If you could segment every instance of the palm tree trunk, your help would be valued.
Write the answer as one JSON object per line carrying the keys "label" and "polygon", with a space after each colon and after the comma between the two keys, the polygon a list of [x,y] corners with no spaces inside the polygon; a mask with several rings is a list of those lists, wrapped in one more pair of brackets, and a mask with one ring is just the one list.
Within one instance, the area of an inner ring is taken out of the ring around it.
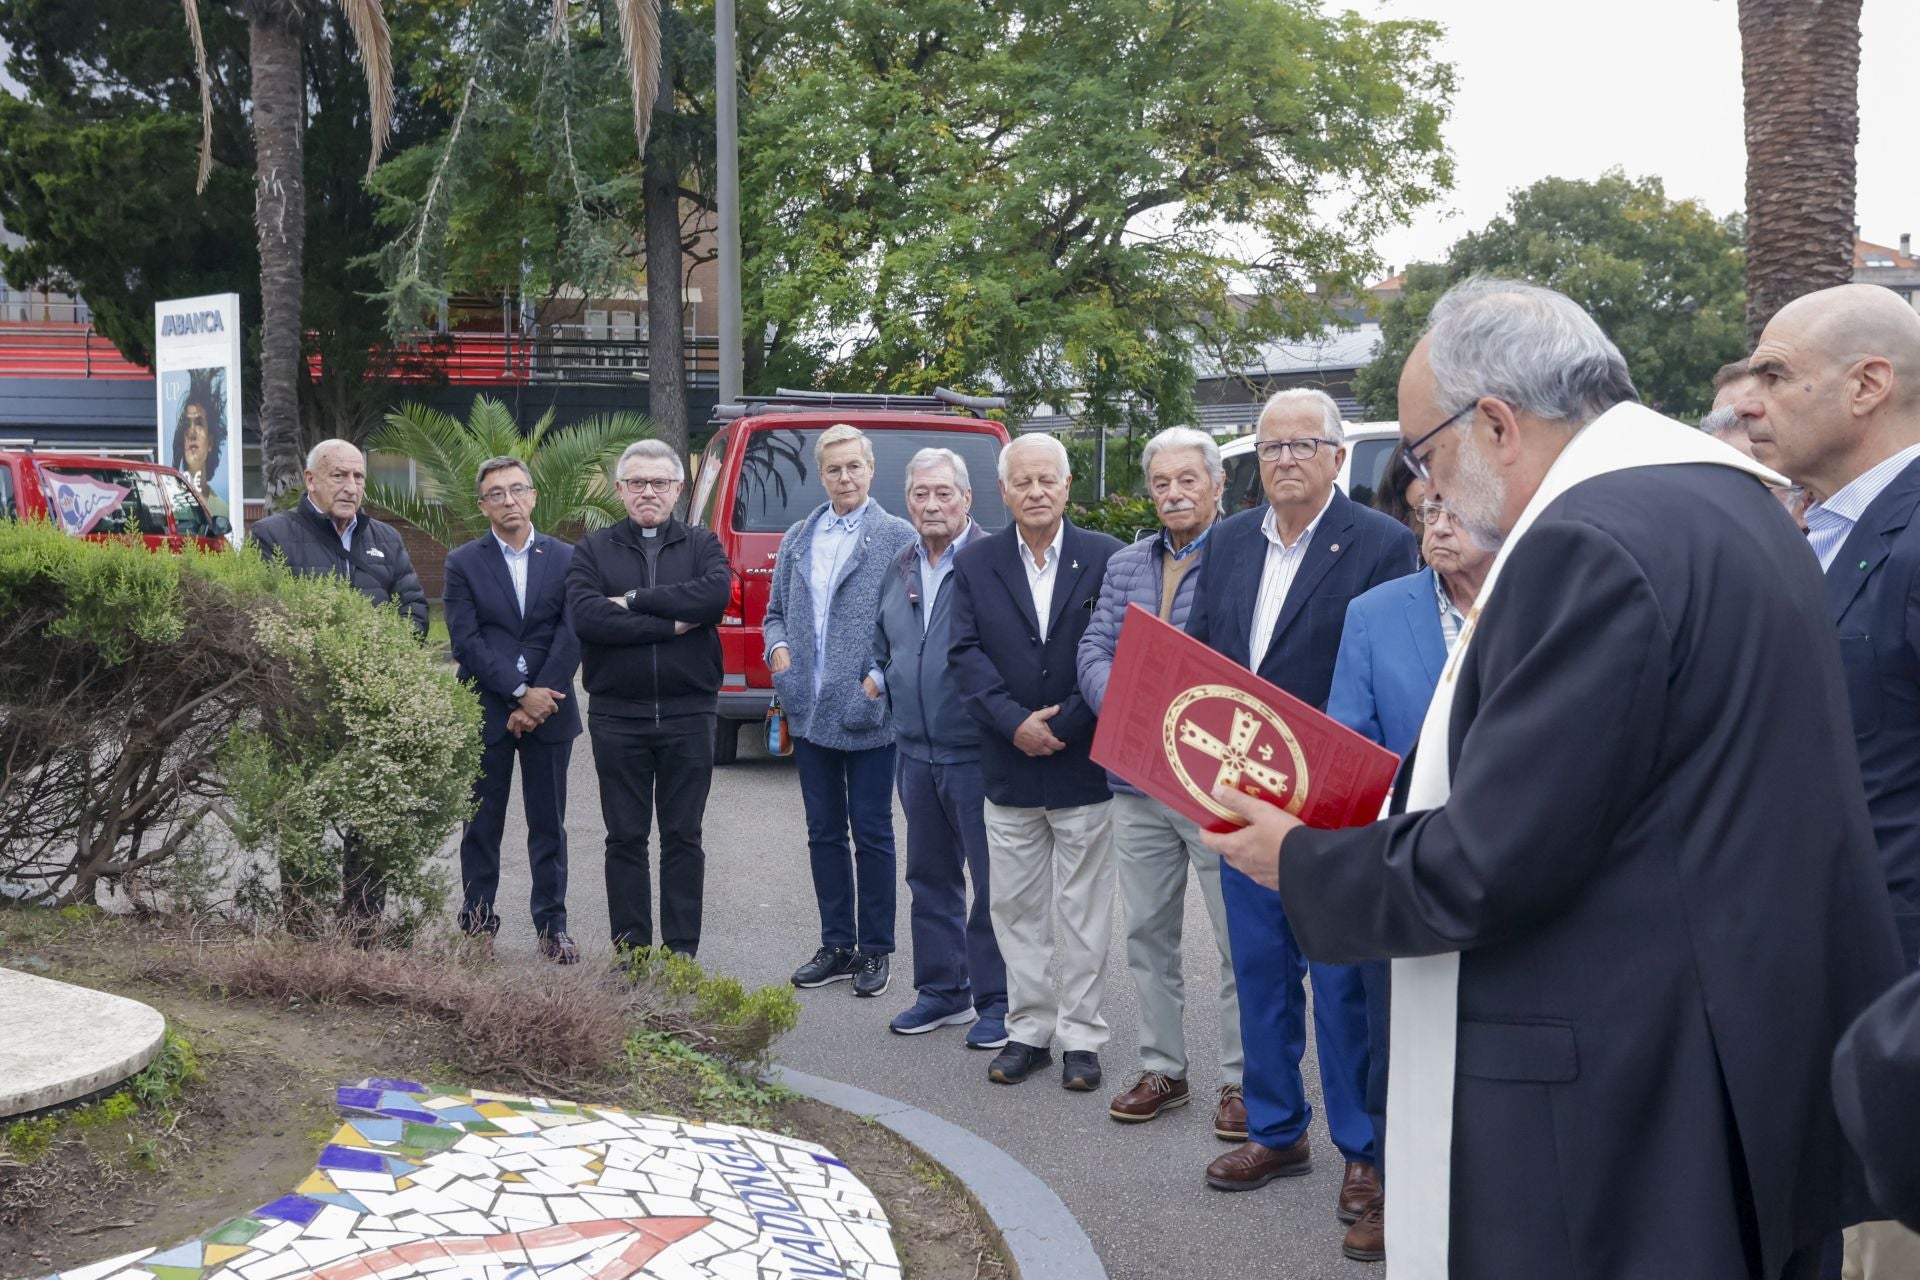
{"label": "palm tree trunk", "polygon": [[679,194],[680,167],[673,118],[674,100],[674,41],[669,23],[669,0],[661,0],[661,73],[643,163],[649,331],[649,412],[660,438],[684,454],[688,446],[683,327],[681,216]]}
{"label": "palm tree trunk", "polygon": [[1779,307],[1805,293],[1851,281],[1853,254],[1861,0],[1740,0],[1747,166],[1746,189],[1747,329],[1753,341]]}
{"label": "palm tree trunk", "polygon": [[256,215],[262,294],[260,431],[266,495],[270,503],[301,484],[303,453],[298,392],[302,346],[301,308],[303,269],[305,198],[303,167],[304,91],[302,28],[297,5],[281,0],[255,0],[249,7],[252,115],[257,171]]}

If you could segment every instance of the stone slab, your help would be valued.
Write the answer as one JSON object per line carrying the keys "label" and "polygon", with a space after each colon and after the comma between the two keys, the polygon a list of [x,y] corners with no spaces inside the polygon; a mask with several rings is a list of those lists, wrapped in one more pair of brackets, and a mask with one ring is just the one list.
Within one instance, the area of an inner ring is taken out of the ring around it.
{"label": "stone slab", "polygon": [[0,967],[0,1118],[36,1111],[81,1098],[118,1084],[141,1070],[158,1055],[164,1040],[165,1020],[155,1009],[134,1000]]}

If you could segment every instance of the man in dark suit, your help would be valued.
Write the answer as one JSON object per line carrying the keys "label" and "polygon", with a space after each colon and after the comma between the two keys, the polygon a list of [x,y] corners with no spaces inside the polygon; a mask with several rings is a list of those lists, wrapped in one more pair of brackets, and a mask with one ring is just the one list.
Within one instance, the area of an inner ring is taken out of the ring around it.
{"label": "man in dark suit", "polygon": [[[1806,489],[1813,502],[1802,511],[1809,546],[1825,571],[1830,615],[1837,627],[1860,766],[1879,853],[1909,971],[1920,965],[1920,518],[1920,314],[1896,295],[1879,286],[1851,285],[1811,293],[1787,305],[1770,321],[1749,362],[1746,425],[1755,454]],[[1878,1221],[1849,1231],[1845,1251],[1865,1279],[1920,1275],[1920,1235],[1895,1221]]]}
{"label": "man in dark suit", "polygon": [[1854,757],[1841,666],[1816,565],[1750,459],[1639,405],[1619,350],[1569,298],[1529,285],[1477,278],[1443,296],[1401,376],[1399,399],[1410,462],[1475,539],[1501,550],[1445,670],[1389,818],[1353,830],[1310,830],[1274,806],[1223,798],[1250,825],[1208,841],[1249,875],[1276,887],[1306,953],[1335,963],[1393,957],[1386,1244],[1398,1276],[1811,1276],[1822,1240],[1845,1216],[1846,1153],[1827,1086],[1828,1063],[1843,1028],[1901,968]]}
{"label": "man in dark suit", "polygon": [[500,923],[493,904],[500,872],[500,849],[514,764],[519,759],[532,885],[531,910],[541,953],[561,964],[577,963],[578,951],[567,931],[565,797],[572,743],[582,728],[572,695],[581,650],[566,616],[565,582],[574,550],[570,543],[536,532],[531,520],[538,493],[523,462],[502,455],[481,464],[476,481],[479,504],[490,525],[489,535],[452,550],[446,558],[444,601],[447,628],[460,679],[473,682],[482,703],[484,751],[476,792],[478,809],[465,828],[461,845],[463,896],[460,923],[464,932],[492,936]]}
{"label": "man in dark suit", "polygon": [[[1403,524],[1348,499],[1335,484],[1346,451],[1338,406],[1322,391],[1294,388],[1269,397],[1256,426],[1256,453],[1268,505],[1230,517],[1212,533],[1208,567],[1187,628],[1191,635],[1313,707],[1325,707],[1349,603],[1369,588],[1411,572],[1417,565],[1415,538]],[[1241,1009],[1247,1139],[1209,1164],[1207,1184],[1221,1191],[1245,1191],[1312,1170],[1306,1131],[1312,1116],[1299,1066],[1306,1046],[1304,981],[1311,972],[1316,1043],[1329,1132],[1346,1165],[1336,1211],[1348,1222],[1360,1216],[1379,1191],[1373,1127],[1365,1107],[1367,1028],[1363,974],[1353,966],[1308,966],[1274,893],[1226,865],[1221,880]]]}
{"label": "man in dark suit", "polygon": [[[1051,436],[1031,435],[1014,440],[1000,453],[999,479],[1013,527],[970,544],[954,558],[952,677],[963,707],[980,725],[992,922],[1006,970],[1008,1042],[988,1067],[990,1080],[1013,1085],[1050,1062],[1053,1041],[1062,1046],[1062,1085],[1072,1091],[1092,1091],[1101,1081],[1098,1053],[1110,1034],[1099,1005],[1111,933],[1115,874],[1111,850],[1111,798],[1104,771],[1088,758],[1096,718],[1078,690],[1076,656],[1117,538],[1075,527],[1064,518],[1071,477],[1065,449]],[[1056,949],[1063,975],[1057,999],[1047,977]],[[1057,910],[1061,920],[1060,946],[1055,948],[1051,923]]]}

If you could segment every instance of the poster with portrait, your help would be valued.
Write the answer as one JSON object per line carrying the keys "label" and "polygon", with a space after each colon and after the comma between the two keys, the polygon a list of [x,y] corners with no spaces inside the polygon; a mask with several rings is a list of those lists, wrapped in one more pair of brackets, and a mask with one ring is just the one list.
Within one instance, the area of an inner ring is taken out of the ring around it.
{"label": "poster with portrait", "polygon": [[239,298],[237,293],[157,302],[155,364],[158,405],[158,461],[181,472],[212,515],[228,520],[235,543],[242,539],[243,516]]}

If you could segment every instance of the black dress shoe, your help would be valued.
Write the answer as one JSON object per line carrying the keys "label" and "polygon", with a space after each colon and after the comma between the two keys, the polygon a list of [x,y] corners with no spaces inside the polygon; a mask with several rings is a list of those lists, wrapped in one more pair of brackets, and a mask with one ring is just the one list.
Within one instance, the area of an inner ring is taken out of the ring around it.
{"label": "black dress shoe", "polygon": [[560,965],[573,965],[579,963],[580,957],[576,944],[567,933],[558,931],[541,935],[539,941],[539,951],[546,958]]}
{"label": "black dress shoe", "polygon": [[990,1063],[989,1078],[994,1082],[1004,1084],[1018,1084],[1035,1070],[1051,1065],[1052,1057],[1048,1048],[1031,1046],[1015,1041],[1009,1041]]}
{"label": "black dress shoe", "polygon": [[858,956],[853,978],[853,988],[855,997],[876,997],[885,993],[890,983],[890,964],[888,955],[869,955],[863,954]]}
{"label": "black dress shoe", "polygon": [[1097,1055],[1091,1051],[1065,1051],[1062,1056],[1062,1087],[1070,1091],[1092,1091],[1100,1085],[1102,1074]]}
{"label": "black dress shoe", "polygon": [[794,972],[790,980],[795,987],[813,988],[853,978],[860,958],[853,949],[823,946],[817,950],[813,958]]}

